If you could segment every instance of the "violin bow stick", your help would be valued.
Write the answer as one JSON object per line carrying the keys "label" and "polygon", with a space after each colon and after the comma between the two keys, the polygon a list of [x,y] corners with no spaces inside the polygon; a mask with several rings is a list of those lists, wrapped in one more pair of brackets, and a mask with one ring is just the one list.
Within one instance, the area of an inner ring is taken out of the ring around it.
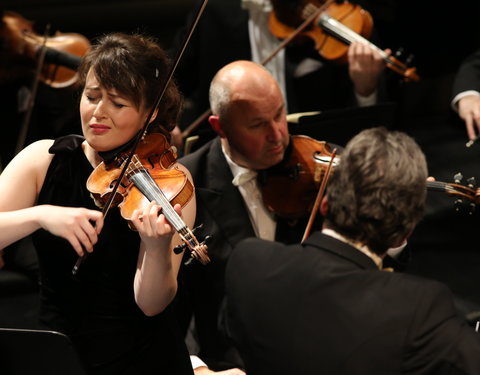
{"label": "violin bow stick", "polygon": [[[193,21],[188,32],[186,34],[180,48],[177,52],[176,56],[168,74],[157,96],[153,106],[148,116],[142,129],[136,137],[131,150],[128,155],[120,173],[107,201],[102,210],[104,217],[106,216],[109,211],[118,189],[124,177],[141,139],[146,132],[150,123],[152,117],[161,102],[161,101],[181,59],[195,29],[203,13],[208,2],[208,0],[202,0],[202,2],[198,9]],[[73,276],[77,273],[80,266],[85,259],[87,253],[84,255],[79,257],[72,270]]]}
{"label": "violin bow stick", "polygon": [[331,174],[332,165],[333,165],[336,154],[336,147],[331,154],[331,159],[328,165],[323,179],[315,200],[314,205],[311,212],[303,237],[301,241],[303,243],[309,236],[315,220],[317,212],[318,212],[320,204],[325,192],[328,180]]}
{"label": "violin bow stick", "polygon": [[[260,64],[264,66],[268,63],[297,36],[316,19],[321,15],[330,4],[334,2],[334,0],[327,0],[324,4],[316,9],[316,11],[309,15],[295,31],[280,43]],[[205,120],[206,120],[211,113],[211,109],[209,109],[204,112],[187,127],[182,133],[182,138],[188,137],[191,133],[194,130]]]}
{"label": "violin bow stick", "polygon": [[30,123],[32,113],[34,105],[39,83],[41,72],[43,68],[46,54],[47,50],[46,44],[49,32],[50,32],[50,24],[47,24],[45,29],[43,41],[40,50],[37,63],[35,75],[32,83],[31,90],[28,96],[27,101],[27,106],[25,115],[22,123],[17,141],[15,152],[15,156],[17,154],[24,148]]}

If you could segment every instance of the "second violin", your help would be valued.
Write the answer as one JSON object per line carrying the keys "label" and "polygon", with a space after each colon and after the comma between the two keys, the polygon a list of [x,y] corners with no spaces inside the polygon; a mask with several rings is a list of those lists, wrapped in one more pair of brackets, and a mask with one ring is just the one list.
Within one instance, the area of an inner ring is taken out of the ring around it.
{"label": "second violin", "polygon": [[11,61],[15,65],[17,61],[25,61],[20,66],[13,66],[14,75],[23,75],[27,73],[33,73],[35,64],[41,55],[42,48],[45,48],[45,54],[44,63],[40,70],[40,79],[46,84],[55,88],[62,88],[70,86],[76,82],[77,78],[77,68],[81,59],[86,53],[90,47],[90,41],[84,36],[77,33],[64,33],[58,32],[53,36],[44,38],[36,33],[33,27],[33,23],[15,12],[5,11],[2,18],[2,24],[0,28],[0,37],[3,41],[3,47],[6,61]]}
{"label": "second violin", "polygon": [[[419,80],[415,67],[409,67],[394,57],[387,55],[384,51],[368,40],[371,35],[373,26],[373,20],[369,12],[362,8],[357,4],[353,4],[346,1],[340,4],[336,3],[332,0],[322,2],[314,0],[300,1],[289,5],[282,0],[272,0],[274,11],[270,14],[269,27],[272,34],[282,39],[286,38],[291,35],[302,21],[318,13],[316,21],[301,34],[314,42],[315,48],[323,58],[342,63],[347,62],[347,54],[349,45],[354,42],[360,42],[368,45],[380,53],[388,68],[403,76],[406,81],[415,81]],[[326,10],[322,12],[319,7],[327,5]]]}
{"label": "second violin", "polygon": [[[296,135],[291,137],[291,141],[283,162],[262,172],[260,179],[264,203],[268,209],[280,217],[291,219],[296,219],[308,215],[312,210],[319,187],[325,175],[326,170],[332,158],[332,152],[329,144],[303,135]],[[334,157],[333,164],[334,168],[338,163],[340,158]]]}

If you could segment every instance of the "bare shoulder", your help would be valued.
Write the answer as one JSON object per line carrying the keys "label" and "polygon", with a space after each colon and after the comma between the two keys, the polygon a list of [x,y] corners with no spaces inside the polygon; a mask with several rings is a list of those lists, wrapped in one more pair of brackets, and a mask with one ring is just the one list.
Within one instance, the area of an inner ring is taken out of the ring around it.
{"label": "bare shoulder", "polygon": [[53,156],[54,155],[49,154],[48,149],[52,146],[54,141],[49,139],[43,139],[35,142],[29,145],[25,148],[19,153],[15,156],[5,169],[5,173],[9,171],[9,169],[21,167],[26,169],[32,171],[32,169],[40,169],[44,166],[48,166]]}
{"label": "bare shoulder", "polygon": [[[54,141],[52,140],[41,140],[31,144],[24,149],[13,158],[0,175],[0,204],[1,210],[12,210],[32,206],[43,184],[47,170],[53,157],[48,151]],[[15,196],[15,200],[10,199]]]}

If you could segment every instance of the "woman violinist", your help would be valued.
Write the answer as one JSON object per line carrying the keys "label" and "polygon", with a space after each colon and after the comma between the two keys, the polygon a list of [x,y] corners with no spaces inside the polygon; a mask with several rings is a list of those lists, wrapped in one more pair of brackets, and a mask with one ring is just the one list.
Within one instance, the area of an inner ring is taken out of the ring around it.
{"label": "woman violinist", "polygon": [[[153,202],[134,212],[130,222],[138,232],[132,231],[117,209],[111,209],[105,219],[97,209],[86,187],[88,177],[108,152],[127,144],[139,133],[154,105],[158,92],[168,73],[169,65],[165,52],[149,37],[138,35],[110,34],[102,38],[85,57],[79,70],[80,81],[83,86],[80,107],[83,136],[68,136],[55,140],[40,140],[28,146],[11,161],[0,177],[0,248],[31,234],[38,254],[41,278],[41,299],[40,318],[41,326],[67,334],[73,342],[88,372],[94,374],[134,374],[155,373],[186,374],[192,372],[183,338],[176,330],[170,304],[177,291],[177,275],[182,257],[171,250],[181,242],[162,213],[158,215],[160,207]],[[181,98],[174,83],[170,83],[160,105],[153,114],[148,131],[168,134],[176,123],[180,108]],[[182,209],[176,204],[175,209],[190,227],[195,217],[195,196]],[[89,253],[77,275],[72,276],[72,269],[79,256]],[[189,179],[190,175],[183,166],[176,165]]]}

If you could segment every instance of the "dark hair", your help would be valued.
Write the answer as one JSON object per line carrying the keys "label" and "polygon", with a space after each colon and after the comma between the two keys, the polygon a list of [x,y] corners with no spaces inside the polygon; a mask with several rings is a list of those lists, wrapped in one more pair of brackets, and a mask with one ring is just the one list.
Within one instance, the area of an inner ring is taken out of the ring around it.
{"label": "dark hair", "polygon": [[362,131],[349,142],[341,156],[340,164],[335,170],[329,182],[327,194],[328,200],[328,207],[325,224],[347,238],[365,245],[372,251],[381,255],[389,248],[396,245],[410,233],[423,215],[425,205],[427,168],[424,154],[412,138],[402,132],[391,132],[381,127]]}
{"label": "dark hair", "polygon": [[[150,110],[154,105],[161,88],[165,81],[169,72],[170,61],[166,53],[153,37],[137,34],[112,33],[101,37],[84,58],[79,68],[79,78],[78,83],[82,88],[85,84],[88,71],[92,68],[101,85],[108,89],[113,88],[124,95],[133,102],[137,109],[143,108]],[[177,124],[181,107],[182,98],[174,81],[170,81],[158,109],[157,117],[149,126],[149,132],[159,131],[167,135]]]}

